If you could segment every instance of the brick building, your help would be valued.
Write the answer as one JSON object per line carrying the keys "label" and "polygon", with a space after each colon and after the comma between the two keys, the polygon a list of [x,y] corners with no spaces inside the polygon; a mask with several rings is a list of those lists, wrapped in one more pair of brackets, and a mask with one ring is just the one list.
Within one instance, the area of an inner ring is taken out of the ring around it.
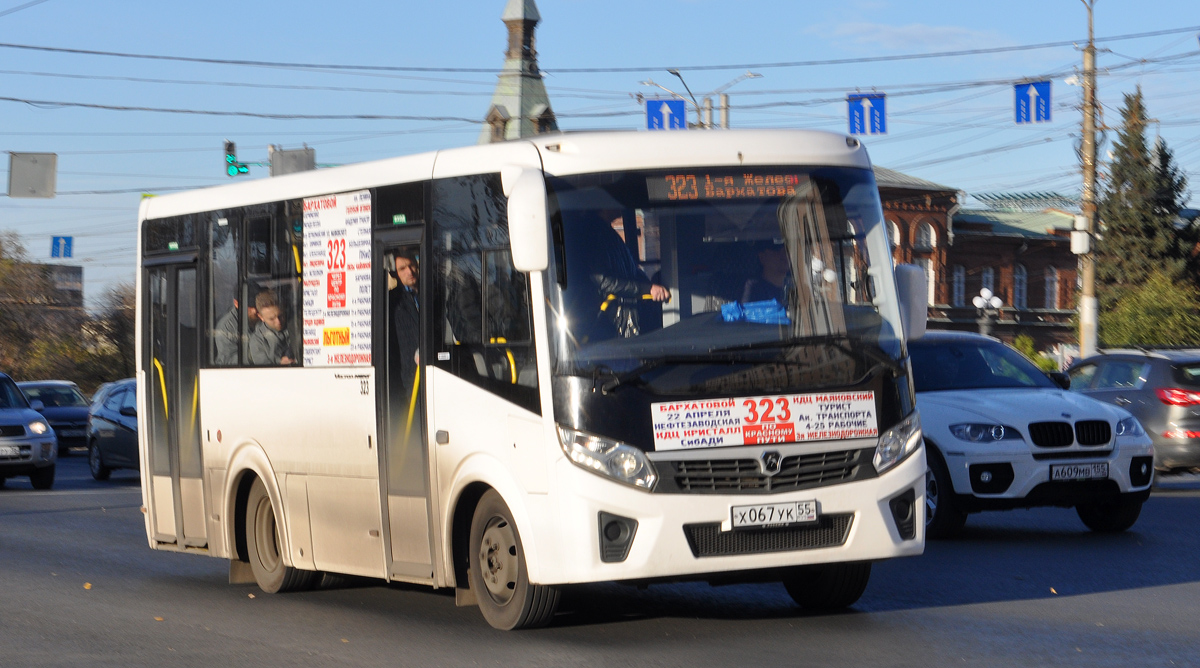
{"label": "brick building", "polygon": [[979,196],[991,206],[985,209],[962,209],[961,204],[966,195],[955,189],[880,167],[874,168],[896,261],[923,267],[929,280],[930,328],[978,331],[981,317],[971,300],[985,287],[1004,302],[998,315],[990,325],[990,334],[1010,342],[1021,333],[1033,337],[1037,350],[1050,350],[1058,344],[1074,344],[1077,339],[1074,317],[1077,260],[1070,250],[1070,232],[1074,219],[1073,214],[1047,205],[1069,205],[1063,198],[1043,195]]}

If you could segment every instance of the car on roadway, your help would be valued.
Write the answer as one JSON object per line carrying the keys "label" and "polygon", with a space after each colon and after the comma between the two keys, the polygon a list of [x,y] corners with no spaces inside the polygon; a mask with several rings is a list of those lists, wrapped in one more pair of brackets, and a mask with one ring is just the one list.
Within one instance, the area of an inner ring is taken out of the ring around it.
{"label": "car on roadway", "polygon": [[88,409],[89,403],[75,383],[68,381],[52,380],[17,382],[18,386],[30,402],[40,401],[43,407],[39,410],[54,430],[57,440],[59,458],[68,455],[70,447],[85,447]]}
{"label": "car on roadway", "polygon": [[1149,495],[1154,472],[1152,442],[1136,418],[1127,411],[1066,389],[1070,379],[1064,374],[1047,375],[1017,351],[995,338],[964,332],[932,331],[908,345],[914,385],[927,452],[926,534],[930,539],[952,536],[962,528],[969,513],[1041,506],[1073,507],[1084,524],[1093,531],[1118,532],[1132,527]]}
{"label": "car on roadway", "polygon": [[89,410],[86,433],[89,468],[94,479],[102,481],[109,478],[113,469],[130,468],[139,469],[138,436],[138,423],[135,379],[130,378],[109,384],[98,391]]}
{"label": "car on roadway", "polygon": [[1076,362],[1068,370],[1071,380],[1071,389],[1093,398],[1122,407],[1137,417],[1149,434],[1154,445],[1156,469],[1162,473],[1188,471],[1200,473],[1200,349],[1132,349],[1128,350],[1109,350]]}
{"label": "car on roadway", "polygon": [[26,397],[9,376],[0,372],[0,486],[4,485],[7,478],[19,476],[28,476],[33,487],[40,490],[49,489],[53,486],[58,452],[57,441],[54,432],[46,418],[34,409]]}

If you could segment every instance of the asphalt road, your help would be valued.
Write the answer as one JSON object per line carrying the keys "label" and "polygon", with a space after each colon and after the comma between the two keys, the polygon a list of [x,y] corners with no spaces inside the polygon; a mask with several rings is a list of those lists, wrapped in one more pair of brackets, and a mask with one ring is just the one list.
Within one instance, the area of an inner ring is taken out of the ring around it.
{"label": "asphalt road", "polygon": [[1132,530],[1120,535],[1091,535],[1070,510],[1045,509],[973,515],[961,540],[929,543],[925,556],[876,564],[868,591],[851,612],[816,616],[800,612],[780,585],[710,586],[698,583],[653,586],[643,590],[611,583],[569,589],[552,627],[508,634],[491,629],[474,608],[456,608],[449,592],[371,582],[287,595],[266,595],[253,586],[228,586],[226,561],[199,556],[150,551],[146,544],[136,472],[119,471],[105,484],[91,480],[81,454],[62,461],[54,490],[36,493],[25,479],[11,479],[0,492],[0,666],[718,666],[1200,666],[1200,476],[1163,480]]}

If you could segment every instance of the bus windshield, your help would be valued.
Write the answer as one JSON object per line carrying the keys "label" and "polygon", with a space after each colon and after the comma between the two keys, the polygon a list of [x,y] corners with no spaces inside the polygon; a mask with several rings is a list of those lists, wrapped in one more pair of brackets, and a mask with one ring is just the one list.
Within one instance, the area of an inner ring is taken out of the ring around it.
{"label": "bus windshield", "polygon": [[635,384],[640,392],[683,397],[718,396],[762,390],[794,391],[852,386],[880,367],[899,371],[901,351],[899,312],[893,296],[891,255],[883,225],[877,188],[870,170],[834,167],[755,167],[607,173],[549,179],[556,265],[547,277],[556,376],[585,379],[586,390],[607,394]]}

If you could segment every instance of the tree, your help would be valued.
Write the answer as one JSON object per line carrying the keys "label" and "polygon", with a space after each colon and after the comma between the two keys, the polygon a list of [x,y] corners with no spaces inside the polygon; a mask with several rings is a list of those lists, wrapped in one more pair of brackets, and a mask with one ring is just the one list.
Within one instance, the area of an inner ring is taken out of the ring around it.
{"label": "tree", "polygon": [[86,317],[82,308],[61,303],[46,266],[30,262],[20,238],[14,232],[0,232],[0,368],[20,380],[73,377],[77,365],[84,355],[78,336]]}
{"label": "tree", "polygon": [[1134,94],[1125,94],[1121,128],[1113,147],[1113,158],[1099,208],[1103,232],[1096,245],[1095,265],[1098,290],[1102,313],[1108,310],[1128,292],[1137,289],[1156,271],[1164,271],[1173,279],[1189,277],[1191,254],[1195,241],[1180,233],[1174,225],[1186,191],[1186,180],[1173,162],[1173,154],[1160,139],[1152,153],[1147,145],[1144,132],[1148,120],[1140,88]]}
{"label": "tree", "polygon": [[1200,345],[1200,288],[1187,281],[1176,278],[1164,271],[1157,271],[1150,274],[1144,283],[1125,292],[1112,309],[1104,314],[1099,323],[1099,338],[1103,346],[1114,347],[1137,345],[1190,346]]}

